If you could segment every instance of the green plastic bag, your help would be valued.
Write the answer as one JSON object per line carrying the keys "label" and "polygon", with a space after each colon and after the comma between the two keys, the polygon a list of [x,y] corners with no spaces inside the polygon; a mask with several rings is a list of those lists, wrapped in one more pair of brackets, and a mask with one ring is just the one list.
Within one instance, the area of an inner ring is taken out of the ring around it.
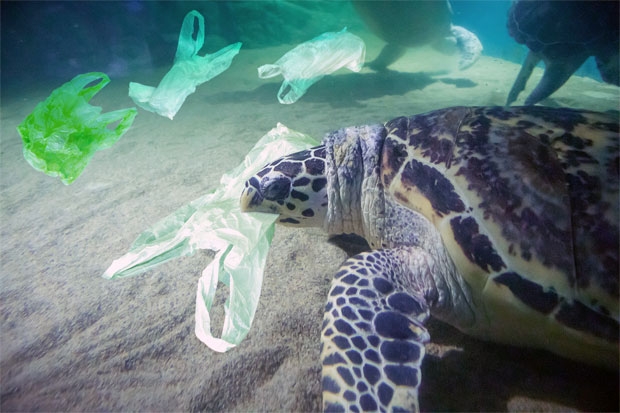
{"label": "green plastic bag", "polygon": [[[58,176],[67,185],[73,182],[82,172],[96,151],[110,147],[123,135],[132,124],[137,112],[135,108],[123,109],[101,114],[101,107],[92,106],[88,103],[90,99],[109,83],[110,79],[105,73],[93,72],[79,75],[53,91],[45,101],[39,103],[17,128],[23,142],[23,153],[25,158],[32,167],[51,176]],[[110,129],[108,125],[118,122],[115,128]]]}
{"label": "green plastic bag", "polygon": [[[263,272],[268,252],[274,232],[274,225],[277,215],[260,213],[241,213],[239,201],[245,182],[266,164],[286,154],[299,151],[318,144],[317,140],[279,125],[260,139],[241,164],[223,176],[217,189],[191,202],[157,223],[138,237],[128,253],[113,262],[102,276],[111,279],[137,274],[177,257],[192,255],[198,248],[218,251],[213,261],[205,268],[199,281],[196,295],[195,332],[198,338],[213,350],[223,352],[228,350],[241,342],[249,330],[258,304],[262,283]],[[219,281],[229,286],[229,298],[225,304],[225,319],[220,339],[212,335],[209,313]]]}
{"label": "green plastic bag", "polygon": [[[129,84],[129,95],[137,105],[148,111],[154,112],[167,117],[173,119],[188,95],[192,94],[199,85],[210,80],[224,71],[229,67],[233,59],[238,53],[242,45],[240,42],[232,44],[210,55],[201,56],[197,55],[204,43],[205,32],[203,15],[196,11],[191,11],[185,16],[180,33],[177,50],[173,66],[160,82],[157,88],[133,82]],[[198,19],[198,31],[194,39],[194,21]]]}

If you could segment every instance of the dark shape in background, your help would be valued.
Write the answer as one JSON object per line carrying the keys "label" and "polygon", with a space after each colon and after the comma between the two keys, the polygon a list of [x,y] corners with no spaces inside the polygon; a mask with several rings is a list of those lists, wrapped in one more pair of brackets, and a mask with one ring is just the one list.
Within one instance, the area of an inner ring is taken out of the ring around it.
{"label": "dark shape in background", "polygon": [[[168,68],[172,65],[181,24],[186,13],[194,9],[205,16],[206,40],[202,53],[211,53],[233,42],[243,41],[243,50],[285,45],[294,46],[327,31],[339,31],[346,26],[350,32],[368,40],[365,26],[349,1],[295,1],[273,0],[249,1],[133,1],[0,1],[1,33],[1,79],[3,96],[13,94],[22,95],[25,88],[39,88],[49,90],[81,73],[96,71],[106,72],[113,80],[138,76],[143,77],[154,71]],[[453,24],[466,27],[476,34],[484,45],[483,54],[521,63],[525,55],[525,49],[509,37],[506,28],[506,17],[510,2],[504,1],[452,1]],[[597,78],[595,63],[589,60],[577,73]]]}
{"label": "dark shape in background", "polygon": [[233,42],[242,41],[244,49],[301,43],[325,31],[338,31],[347,25],[350,30],[362,26],[348,2],[324,2],[250,1],[246,2],[146,1],[51,1],[31,2],[1,1],[1,53],[3,94],[9,89],[19,93],[21,88],[42,85],[49,89],[49,83],[65,82],[77,74],[93,71],[103,71],[113,79],[133,76],[137,73],[146,73],[158,68],[171,66],[175,55],[179,33],[184,16],[191,10],[196,10],[205,16],[205,45],[202,52],[211,53]]}
{"label": "dark shape in background", "polygon": [[507,25],[509,33],[518,43],[526,45],[530,50],[509,94],[506,104],[510,105],[524,88],[535,66],[542,60],[545,64],[544,75],[537,86],[525,101],[525,105],[533,105],[548,97],[562,86],[590,56],[594,56],[602,78],[605,82],[620,85],[619,58],[619,1],[516,1],[509,11]]}

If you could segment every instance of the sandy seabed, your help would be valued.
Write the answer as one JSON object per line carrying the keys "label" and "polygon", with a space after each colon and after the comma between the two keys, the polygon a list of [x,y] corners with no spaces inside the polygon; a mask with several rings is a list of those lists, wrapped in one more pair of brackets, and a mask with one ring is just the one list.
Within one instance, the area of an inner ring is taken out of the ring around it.
{"label": "sandy seabed", "polygon": [[[373,123],[454,105],[502,105],[520,66],[492,57],[482,57],[474,67],[462,72],[454,70],[455,60],[426,49],[412,50],[386,73],[341,71],[318,82],[294,105],[280,105],[275,97],[281,80],[259,81],[256,67],[277,60],[290,46],[263,50],[242,50],[229,70],[191,94],[173,121],[141,110],[130,130],[111,148],[97,153],[85,171],[70,187],[31,168],[22,157],[22,143],[14,127],[62,82],[3,99],[1,108],[0,219],[1,234],[0,353],[2,411],[317,411],[321,408],[319,345],[323,309],[330,280],[346,257],[319,229],[297,230],[278,227],[269,256],[260,301],[253,326],[244,342],[226,354],[212,352],[193,335],[196,282],[213,255],[207,252],[169,262],[139,276],[111,281],[100,277],[112,261],[127,252],[134,239],[143,231],[184,204],[217,187],[220,176],[238,164],[257,140],[278,123],[319,138],[338,127]],[[547,353],[480,342],[436,321],[428,326],[432,339],[423,368],[423,382],[420,392],[421,406],[424,411],[529,411],[618,410],[618,375],[558,358]],[[544,105],[618,111],[619,88],[575,76]],[[136,75],[130,79],[115,79],[91,101],[109,111],[134,105],[126,94],[128,80],[156,85],[168,68],[153,73]],[[214,313],[216,326],[222,326],[223,310]],[[538,70],[529,83],[528,93],[542,74]],[[214,306],[221,308],[226,297],[222,290]],[[369,47],[368,58],[377,55],[378,47]]]}

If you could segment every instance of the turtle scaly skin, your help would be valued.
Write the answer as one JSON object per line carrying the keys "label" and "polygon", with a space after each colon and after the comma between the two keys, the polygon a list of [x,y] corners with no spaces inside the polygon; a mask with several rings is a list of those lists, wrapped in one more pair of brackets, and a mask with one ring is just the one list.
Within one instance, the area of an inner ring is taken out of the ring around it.
{"label": "turtle scaly skin", "polygon": [[355,233],[365,238],[373,250],[348,259],[334,277],[326,305],[321,342],[323,374],[323,406],[325,410],[418,410],[418,388],[422,379],[420,369],[429,335],[424,324],[431,315],[473,336],[514,345],[546,349],[569,358],[614,369],[618,368],[619,143],[618,120],[596,112],[546,108],[455,107],[409,117],[400,117],[381,125],[345,128],[326,135],[321,146],[276,160],[248,181],[241,198],[242,210],[278,213],[280,223],[295,226],[321,226],[330,234]]}

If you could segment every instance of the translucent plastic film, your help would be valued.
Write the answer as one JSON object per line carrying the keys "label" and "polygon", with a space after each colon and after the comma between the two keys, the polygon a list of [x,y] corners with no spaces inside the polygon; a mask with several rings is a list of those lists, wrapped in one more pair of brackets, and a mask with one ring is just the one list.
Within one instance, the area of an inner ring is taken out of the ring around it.
{"label": "translucent plastic film", "polygon": [[258,68],[258,77],[263,78],[270,78],[282,74],[284,81],[278,93],[278,101],[283,104],[290,104],[295,102],[305,94],[309,87],[318,81],[324,76],[344,67],[356,72],[360,71],[364,63],[365,55],[365,45],[362,39],[348,32],[346,28],[339,32],[327,32],[307,42],[301,44],[288,52],[273,64],[264,65]]}
{"label": "translucent plastic film", "polygon": [[[223,352],[239,344],[249,331],[259,299],[265,262],[274,232],[274,225],[277,215],[257,213],[241,213],[239,200],[245,181],[266,164],[286,154],[296,152],[318,144],[313,138],[290,130],[279,124],[260,140],[241,164],[221,178],[220,185],[216,190],[189,203],[156,224],[137,238],[128,253],[113,262],[103,276],[110,279],[141,273],[159,264],[178,257],[191,255],[198,249],[207,249],[217,251],[216,257],[204,270],[198,284],[196,299],[196,325],[195,330],[197,337],[213,350]],[[225,319],[221,338],[213,337],[209,313],[219,280],[228,285],[230,294],[225,304]]]}
{"label": "translucent plastic film", "polygon": [[[197,86],[210,80],[227,69],[241,48],[242,43],[234,43],[210,55],[197,56],[204,43],[205,32],[203,15],[196,11],[191,11],[185,16],[179,38],[178,46],[173,66],[160,82],[157,88],[133,82],[129,84],[129,95],[135,103],[144,109],[173,119],[185,100],[187,96],[195,92]],[[198,30],[194,38],[194,25],[196,19],[198,23]]]}
{"label": "translucent plastic film", "polygon": [[[105,73],[93,72],[79,75],[53,91],[47,99],[36,106],[33,112],[24,119],[17,129],[22,138],[24,157],[33,168],[51,176],[58,176],[66,186],[73,182],[83,171],[96,151],[110,147],[130,128],[137,113],[135,108],[122,109],[102,114],[102,108],[88,104],[90,99],[111,81]],[[107,126],[119,122],[112,129]]]}

